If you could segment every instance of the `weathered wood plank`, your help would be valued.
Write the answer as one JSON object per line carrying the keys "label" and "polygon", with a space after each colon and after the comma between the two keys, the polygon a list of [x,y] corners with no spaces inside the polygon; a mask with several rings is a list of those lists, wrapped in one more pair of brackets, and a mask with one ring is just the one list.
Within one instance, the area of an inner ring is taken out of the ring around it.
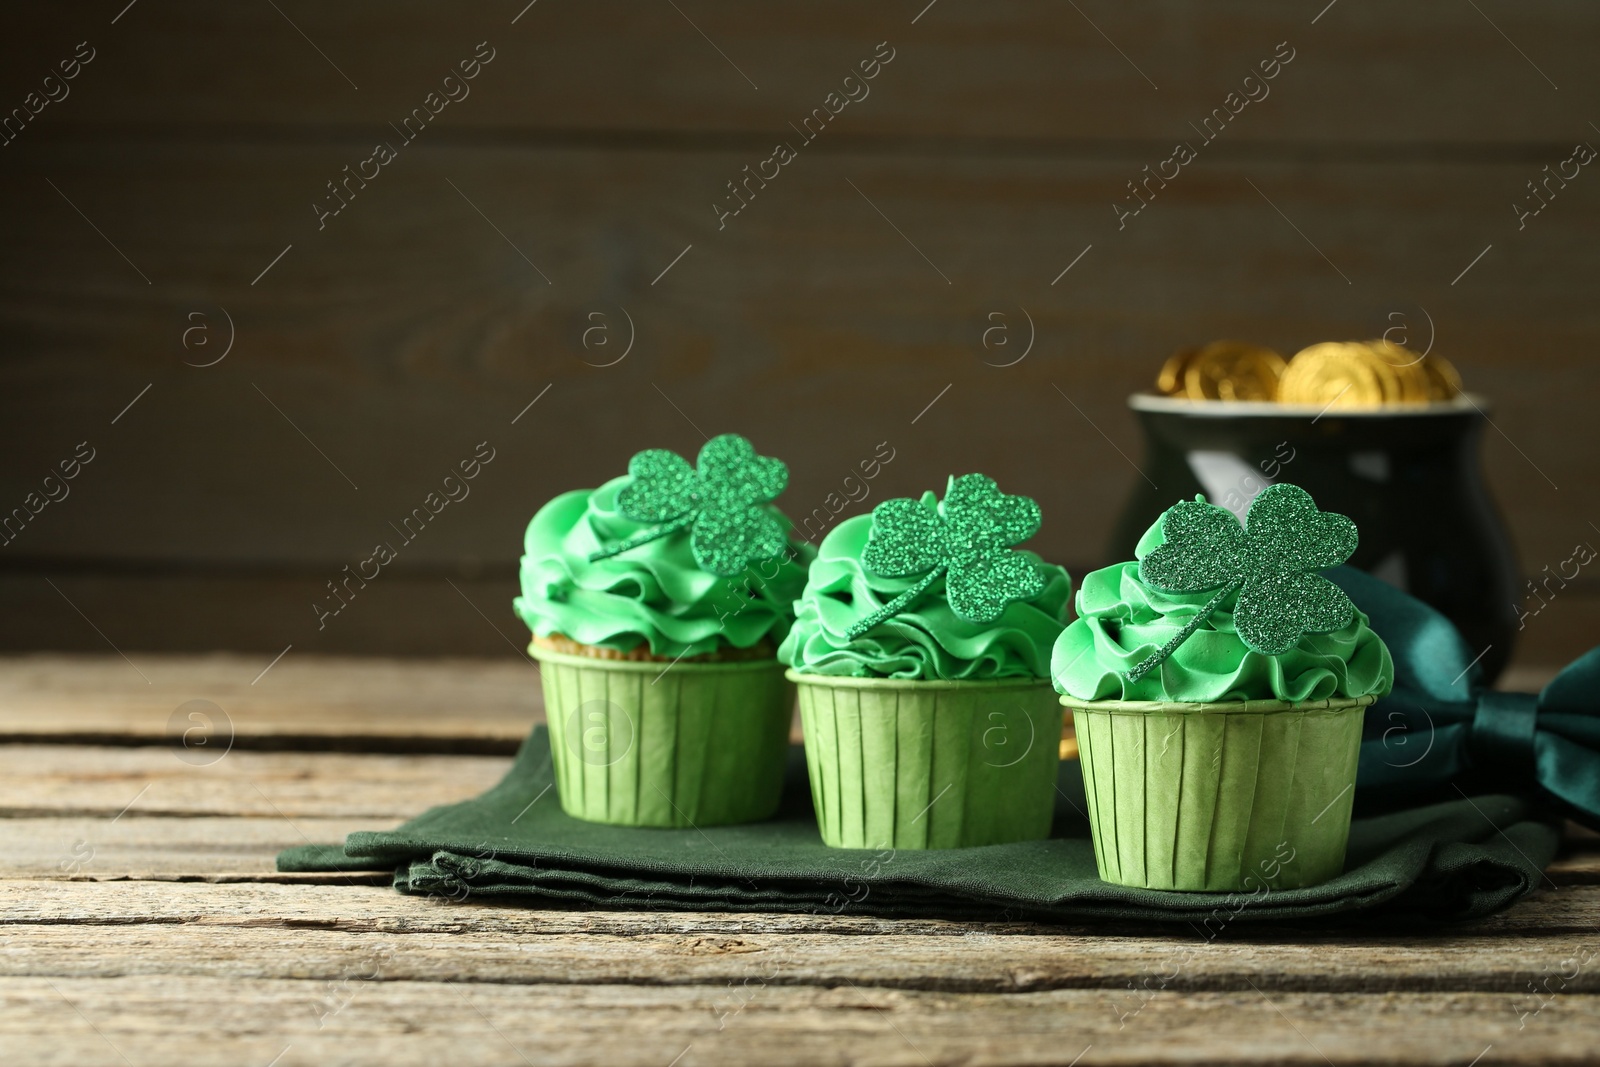
{"label": "weathered wood plank", "polygon": [[[1239,332],[1291,350],[1315,338],[1372,335],[1387,326],[1251,187],[1253,181],[1361,287],[1424,303],[1471,386],[1497,400],[1499,426],[1552,480],[1580,496],[1592,477],[1580,400],[1600,384],[1595,364],[1570,355],[1600,341],[1581,280],[1582,234],[1600,224],[1600,200],[1571,194],[1519,234],[1505,200],[1531,177],[1526,166],[1197,164],[1118,234],[1110,208],[1133,158],[1088,162],[827,156],[799,160],[720,234],[708,204],[742,156],[419,148],[318,233],[306,202],[330,164],[327,150],[203,150],[180,145],[132,148],[107,168],[91,148],[53,147],[19,159],[0,186],[40,208],[18,219],[16,266],[0,272],[18,345],[5,375],[18,453],[0,487],[20,500],[39,471],[101,424],[102,456],[6,551],[64,558],[251,560],[313,568],[358,561],[480,440],[500,446],[458,509],[446,510],[395,562],[403,568],[472,559],[510,563],[531,510],[552,493],[618,472],[641,439],[690,449],[700,437],[657,387],[700,423],[716,418],[796,457],[786,506],[805,514],[884,439],[898,452],[858,508],[978,465],[1038,495],[1047,517],[1039,548],[1054,559],[1096,560],[1133,469],[1053,388],[1054,382],[1137,461],[1125,394],[1147,386],[1165,354],[1197,338]],[[1533,572],[1591,532],[1503,438],[1486,443],[1494,482]],[[196,369],[121,354],[172,350],[186,321],[171,308],[201,291],[236,318],[242,347],[281,356]],[[627,307],[640,331],[636,352],[605,372],[583,363],[580,339],[598,302]],[[985,366],[981,337],[996,309],[1017,320],[1027,306],[1038,330],[1035,353],[1012,368]],[[46,209],[44,176],[72,168],[79,204],[144,257],[151,290],[63,202]],[[448,187],[467,180],[475,200],[561,284],[549,287]],[[249,480],[248,514],[191,490],[229,477]],[[1216,292],[1273,292],[1275,314],[1259,318],[1216,300]],[[956,283],[952,289],[850,187],[853,180]],[[354,492],[251,385],[269,395],[364,490]],[[1497,295],[1448,281],[1490,241],[1500,250],[1468,276]],[[306,576],[305,640],[318,634],[310,603],[339,572]],[[1004,446],[949,432],[956,425],[1007,425]],[[182,517],[176,528],[118,521],[142,508]],[[294,240],[296,251],[255,287],[256,265]],[[104,384],[67,392],[68,372],[96,366]],[[1042,471],[1037,456],[1072,456],[1070,479]],[[114,430],[108,422],[152,378],[157,385]],[[1057,288],[1049,283],[1089,242],[1097,249]],[[173,198],[194,202],[178,221],[148,209]],[[690,242],[697,248],[654,288],[648,283]],[[552,381],[552,393],[513,428],[510,421]],[[918,423],[910,422],[951,381],[960,384]],[[373,421],[349,417],[354,388]],[[76,312],[70,336],[58,325],[68,302]],[[834,433],[815,434],[824,401]],[[237,218],[237,230],[214,232],[215,217]]]}
{"label": "weathered wood plank", "polygon": [[1571,850],[1558,857],[1546,870],[1545,874],[1551,883],[1559,886],[1600,884],[1600,851],[1591,848],[1584,850]]}
{"label": "weathered wood plank", "polygon": [[[1131,937],[1039,933],[1026,938],[974,929],[954,935],[875,933],[866,952],[846,935],[791,932],[712,936],[640,930],[626,934],[530,935],[503,928],[472,933],[395,930],[379,934],[309,928],[258,910],[227,924],[147,923],[94,927],[59,924],[9,928],[0,975],[76,978],[203,976],[219,979],[339,979],[348,977],[382,945],[385,980],[522,984],[716,985],[759,975],[764,984],[832,987],[849,985],[971,993],[1004,993],[1075,988],[1152,992],[1268,990],[1328,993],[1415,992],[1526,992],[1527,983],[1564,970],[1562,993],[1600,992],[1600,968],[1562,966],[1563,960],[1600,961],[1600,933],[1506,941],[1445,932],[1433,937],[1371,938],[1356,934],[1304,942],[1291,933],[1274,939],[1208,942],[1184,928]],[[95,953],[82,951],[91,938]]]}
{"label": "weathered wood plank", "polygon": [[[9,100],[20,101],[85,36],[98,56],[9,148],[0,190],[17,207],[0,282],[0,335],[11,358],[0,374],[0,496],[18,502],[78,439],[93,438],[105,457],[1,559],[0,646],[97,648],[102,638],[33,571],[43,566],[119,646],[366,649],[498,652],[517,628],[508,610],[517,532],[540,499],[616,471],[640,438],[690,448],[698,439],[656,390],[703,422],[716,412],[798,462],[788,506],[816,508],[880,438],[903,448],[892,491],[911,492],[979,464],[1046,503],[1041,551],[1074,564],[1096,560],[1133,472],[1100,434],[1138,458],[1122,401],[1175,346],[1237,334],[1293,349],[1311,339],[1374,334],[1427,308],[1445,352],[1500,406],[1490,469],[1530,573],[1566,557],[1588,523],[1567,501],[1594,495],[1583,399],[1598,384],[1581,356],[1600,339],[1581,278],[1595,211],[1580,182],[1521,230],[1507,208],[1588,129],[1587,7],[1547,1],[1492,15],[1442,0],[1379,13],[1349,4],[1315,12],[1257,2],[1066,9],[1013,3],[869,14],[839,3],[758,14],[710,0],[682,12],[624,6],[454,11],[447,27],[419,3],[286,12],[190,2],[132,11],[19,12],[0,41]],[[310,603],[433,484],[417,473],[446,467],[483,434],[512,439],[509,417],[552,381],[556,397],[518,426],[517,476],[481,484],[471,521],[450,514],[327,633],[308,635]],[[479,38],[499,48],[467,100],[455,104],[322,231],[308,207]],[[722,231],[709,204],[882,38],[899,50],[872,88]],[[1266,100],[1249,108],[1124,231],[1114,230],[1110,206],[1282,39],[1297,50]],[[1600,637],[1600,596],[1566,591],[1528,639],[1548,661],[1565,660]],[[237,355],[205,371],[178,366],[193,310],[217,320],[226,307],[240,328]],[[611,371],[582,365],[584,330],[625,306],[639,325],[639,351]],[[985,367],[984,330],[1027,307],[1039,329],[1038,353],[1016,368]],[[365,490],[357,498],[252,389],[271,395]],[[489,623],[437,577],[474,573],[481,560],[499,577],[467,588]],[[950,287],[885,225],[847,180],[917,243]],[[961,425],[1007,425],[1005,443],[975,446]],[[940,408],[913,430],[909,416],[956,381]],[[153,392],[115,429],[109,420],[148,384]],[[1095,250],[1058,288],[1049,281],[1091,243]],[[250,284],[274,254],[294,245],[261,289]],[[1459,287],[1449,280],[1491,243],[1494,250]],[[140,265],[130,270],[72,204]],[[1066,456],[1065,475],[1040,470],[1038,456]],[[666,289],[650,284],[691,243]]]}
{"label": "weathered wood plank", "polygon": [[[0,616],[0,648],[95,653],[110,651],[105,639],[83,620],[90,617],[142,669],[141,650],[206,652],[223,648],[257,655],[254,675],[304,629],[319,578],[302,572],[299,577],[252,577],[248,563],[236,574],[226,565],[208,568],[204,574],[174,573],[161,565],[142,574],[106,574],[97,566],[81,567],[74,563],[0,572],[0,599],[17,610]],[[324,651],[361,655],[495,658],[511,662],[526,643],[510,604],[519,591],[515,577],[473,580],[441,574],[408,577],[402,573],[367,590],[362,612],[346,611],[338,630],[316,635]],[[493,739],[460,740],[466,751],[499,751]],[[306,640],[296,639],[293,655],[310,647]],[[85,615],[77,615],[62,598],[64,592]],[[142,686],[126,661],[122,668]],[[235,609],[249,603],[248,613]]]}
{"label": "weathered wood plank", "polygon": [[0,817],[113,817],[132,812],[149,819],[164,816],[207,816],[365,818],[380,824],[407,819],[434,805],[459,802],[482,793],[502,777],[512,761],[498,757],[349,755],[340,753],[281,753],[188,748],[133,748],[11,744],[0,746]]}
{"label": "weathered wood plank", "polygon": [[10,978],[0,981],[0,1037],[15,1054],[80,1062],[267,1063],[280,1054],[286,1062],[373,1062],[432,1065],[440,1061],[641,1064],[693,1063],[1066,1064],[1092,1050],[1088,1063],[1145,1063],[1161,1057],[1196,1064],[1466,1064],[1584,1062],[1600,1034],[1600,1001],[1588,994],[1562,995],[1536,1016],[1520,1016],[1531,998],[1485,993],[1363,995],[1241,992],[1157,996],[1135,1017],[1122,1019],[1102,991],[1065,990],[1007,995],[915,992],[845,986],[829,989],[726,985],[666,989],[644,985],[544,986],[384,981],[378,944],[370,960],[346,981],[179,978]]}
{"label": "weathered wood plank", "polygon": [[[380,884],[368,875],[274,875],[268,868],[253,872],[168,873],[167,880],[89,880],[97,876],[92,867],[66,881],[58,871],[31,876],[15,870],[0,875],[0,894],[13,921],[81,921],[103,923],[188,920],[226,923],[239,915],[281,915],[359,933],[391,928],[479,931],[633,934],[655,931],[714,934],[749,933],[959,933],[969,928],[994,933],[1147,934],[1174,929],[1161,923],[1127,923],[1111,920],[1048,926],[1031,923],[954,923],[942,920],[888,920],[862,915],[747,915],[743,913],[676,913],[529,909],[508,903],[439,910],[430,899],[391,893],[364,893],[349,886]],[[1600,919],[1600,890],[1592,886],[1557,886],[1541,889],[1511,909],[1468,925],[1429,929],[1436,936],[1514,937],[1590,933]],[[1417,932],[1402,922],[1355,917],[1333,923],[1279,923],[1267,929],[1239,922],[1225,934],[1232,939],[1273,941],[1291,929],[1306,942],[1337,938],[1350,927],[1373,937],[1409,936]]]}
{"label": "weathered wood plank", "polygon": [[1493,12],[1494,26],[1467,6],[1434,1],[1379,12],[1355,4],[1332,9],[1241,0],[1189,9],[1166,3],[1084,3],[1080,11],[1022,3],[860,8],[841,1],[755,11],[728,1],[702,0],[681,9],[601,1],[573,7],[467,3],[452,8],[448,21],[422,3],[288,5],[293,24],[265,5],[219,6],[192,0],[149,8],[106,27],[115,10],[28,9],[14,16],[0,59],[17,100],[87,35],[101,53],[76,81],[70,101],[47,109],[24,136],[102,126],[251,127],[277,133],[293,122],[303,132],[399,121],[486,37],[498,55],[469,86],[472,95],[442,111],[439,133],[559,131],[617,136],[756,133],[770,139],[811,111],[887,37],[898,55],[870,85],[871,96],[841,114],[839,134],[881,138],[952,137],[1037,140],[1181,139],[1287,39],[1295,54],[1259,105],[1249,105],[1231,136],[1248,143],[1317,140],[1401,147],[1415,141],[1486,143],[1571,138],[1598,83],[1582,44],[1600,32],[1600,19],[1585,5],[1544,1]]}
{"label": "weathered wood plank", "polygon": [[[110,164],[96,144],[43,144],[12,162],[0,191],[38,209],[18,214],[12,262],[0,274],[12,358],[0,374],[11,419],[0,420],[1,492],[17,500],[80,439],[101,442],[97,460],[6,549],[22,566],[136,562],[190,574],[194,600],[141,603],[128,579],[55,571],[59,592],[29,572],[6,575],[10,644],[102,641],[61,593],[122,648],[159,645],[174,614],[188,642],[214,629],[266,651],[337,647],[373,633],[464,631],[485,652],[519,641],[509,602],[520,533],[537,504],[560,490],[612,476],[642,440],[692,451],[702,424],[748,432],[794,467],[784,506],[801,515],[841,499],[840,480],[886,440],[897,456],[849,513],[979,467],[1039,498],[1047,519],[1036,546],[1052,559],[1097,561],[1135,471],[1138,448],[1124,396],[1147,385],[1165,353],[1197,339],[1238,333],[1291,350],[1315,338],[1373,335],[1426,307],[1445,353],[1498,408],[1485,448],[1491,480],[1532,573],[1594,534],[1567,502],[1598,493],[1584,398],[1600,387],[1600,367],[1575,355],[1600,343],[1583,274],[1583,235],[1600,225],[1600,201],[1569,191],[1519,233],[1507,202],[1539,169],[1528,164],[1199,161],[1119,233],[1109,205],[1145,160],[1134,151],[1094,160],[825,154],[801,158],[720,232],[709,201],[748,160],[740,153],[414,147],[318,233],[308,200],[357,141],[320,147],[132,145]],[[345,564],[357,565],[476,443],[499,449],[466,500],[446,511],[324,630],[313,611]],[[1600,597],[1574,586],[1531,623],[1525,641],[1550,663],[1570,658],[1600,637]],[[143,353],[177,352],[190,302],[234,316],[238,354],[203,371]],[[640,343],[614,368],[585,365],[581,340],[594,311],[619,319],[629,311]],[[1034,353],[1013,367],[985,366],[984,334],[999,311],[1020,330],[1025,307],[1038,333]],[[469,605],[430,571],[471,559],[499,567],[498,589]],[[44,182],[72,172],[72,194],[156,282],[147,287]],[[226,567],[274,566],[289,587],[258,602],[226,586]],[[449,187],[458,183],[521,249],[511,248]],[[361,489],[358,493],[262,396],[264,392]],[[1271,206],[1298,225],[1359,289],[1353,291]],[[296,248],[259,286],[250,281],[288,243]],[[957,426],[1002,426],[1005,441],[951,431]],[[938,267],[932,269],[872,208],[876,204]],[[1448,283],[1489,243],[1495,248],[1459,286]],[[1090,243],[1095,249],[1056,287],[1050,281]],[[152,381],[152,391],[114,428],[109,421]],[[211,581],[188,570],[197,560],[224,571]],[[654,287],[659,272],[691,243],[695,249]],[[406,572],[432,586],[402,597]],[[548,384],[550,396],[511,425]],[[560,284],[544,285],[523,254]]]}
{"label": "weathered wood plank", "polygon": [[[151,923],[249,924],[255,916],[299,926],[358,934],[410,931],[488,936],[676,934],[715,937],[763,933],[784,934],[951,936],[975,932],[1029,936],[1154,937],[1180,941],[1189,930],[1159,923],[1089,922],[1076,924],[976,923],[838,915],[599,911],[568,908],[531,908],[474,902],[448,905],[430,898],[400,895],[384,887],[262,882],[39,881],[0,878],[0,923],[115,925]],[[1600,913],[1600,891],[1590,886],[1540,890],[1512,909],[1471,924],[1427,929],[1430,938],[1484,938],[1509,943],[1528,938],[1582,937],[1594,933]],[[1362,940],[1404,943],[1419,936],[1416,924],[1358,924],[1343,921],[1330,924],[1232,924],[1221,937],[1228,942],[1317,943]]]}
{"label": "weathered wood plank", "polygon": [[273,876],[275,854],[290,846],[339,842],[351,831],[374,828],[374,819],[361,817],[321,818],[310,816],[149,818],[138,815],[136,809],[120,818],[0,818],[0,847],[5,853],[0,878],[160,878],[232,876]]}
{"label": "weathered wood plank", "polygon": [[[512,751],[542,717],[542,694],[536,670],[528,660],[359,659],[321,656],[291,649],[280,659],[219,654],[207,656],[138,655],[133,666],[117,655],[37,655],[0,657],[0,739],[181,745],[190,730],[190,759],[202,760],[201,738],[214,749],[226,749],[230,731],[236,748],[254,745],[433,751]],[[177,760],[146,754],[127,757],[165,769]],[[190,700],[207,700],[221,708],[223,718],[202,706],[179,713]]]}

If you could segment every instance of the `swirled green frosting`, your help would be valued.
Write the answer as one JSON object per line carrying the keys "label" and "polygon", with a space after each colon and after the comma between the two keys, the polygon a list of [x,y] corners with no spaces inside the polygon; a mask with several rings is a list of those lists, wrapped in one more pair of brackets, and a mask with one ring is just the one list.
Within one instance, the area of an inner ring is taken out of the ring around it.
{"label": "swirled green frosting", "polygon": [[[1327,634],[1308,633],[1287,653],[1270,657],[1249,649],[1236,633],[1233,620],[1238,594],[1227,596],[1203,624],[1155,670],[1133,683],[1125,673],[1179,632],[1214,595],[1214,590],[1194,593],[1170,592],[1142,583],[1137,562],[1125,562],[1087,574],[1077,596],[1077,617],[1055,642],[1051,674],[1057,691],[1082,700],[1172,701],[1190,703],[1270,699],[1292,702],[1388,693],[1394,680],[1391,654],[1358,608],[1347,626]],[[1146,533],[1135,550],[1140,560],[1164,541],[1160,519]]]}
{"label": "swirled green frosting", "polygon": [[[946,601],[943,578],[937,580],[905,610],[853,640],[846,636],[849,628],[919,582],[919,576],[899,579],[883,578],[868,572],[861,561],[873,520],[862,514],[839,523],[822,541],[796,609],[796,620],[777,657],[799,672],[822,675],[936,680],[980,680],[1019,677],[1046,677],[1051,646],[1063,629],[1072,587],[1067,571],[1026,551],[1019,553],[1032,561],[1045,579],[1044,591],[1031,601],[1010,603],[998,619],[989,623],[971,622],[955,614]],[[937,498],[930,492],[922,498],[932,508]]]}
{"label": "swirled green frosting", "polygon": [[[623,475],[594,490],[577,490],[557,496],[537,512],[527,529],[520,573],[522,595],[514,600],[515,610],[535,636],[563,635],[581,643],[627,651],[647,642],[652,654],[672,657],[702,655],[724,647],[749,648],[764,638],[781,641],[790,629],[794,600],[803,588],[813,551],[809,545],[796,545],[791,555],[751,566],[743,575],[728,579],[700,570],[693,555],[688,531],[680,531],[606,559],[590,562],[590,554],[651,525],[626,519],[617,509],[616,495],[631,480]],[[789,528],[791,524],[776,508],[768,507]]]}

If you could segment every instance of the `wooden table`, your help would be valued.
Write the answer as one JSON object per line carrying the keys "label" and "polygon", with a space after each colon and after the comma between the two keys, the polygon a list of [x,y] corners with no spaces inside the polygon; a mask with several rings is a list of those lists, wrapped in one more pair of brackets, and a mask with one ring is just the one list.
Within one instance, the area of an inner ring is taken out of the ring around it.
{"label": "wooden table", "polygon": [[[392,825],[430,805],[466,799],[495,782],[540,707],[533,671],[524,664],[316,659],[291,655],[262,675],[263,657],[43,656],[0,659],[0,967],[0,1057],[4,1062],[92,1064],[522,1063],[693,1064],[1264,1063],[1547,1064],[1600,1058],[1600,838],[1576,830],[1542,889],[1509,911],[1483,922],[1436,931],[1380,926],[1234,928],[1207,946],[1188,927],[989,924],[840,917],[529,909],[401,897],[382,878],[275,874],[278,849]],[[191,700],[212,701],[227,718],[191,719]],[[210,730],[208,746],[173,747],[184,730]]]}

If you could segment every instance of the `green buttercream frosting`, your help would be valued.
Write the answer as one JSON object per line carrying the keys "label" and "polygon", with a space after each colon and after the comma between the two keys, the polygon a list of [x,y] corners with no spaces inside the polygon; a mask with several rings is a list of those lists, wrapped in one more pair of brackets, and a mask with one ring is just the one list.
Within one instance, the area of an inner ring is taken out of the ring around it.
{"label": "green buttercream frosting", "polygon": [[[1063,630],[1071,594],[1071,578],[1061,566],[1045,563],[1034,552],[1019,552],[1036,566],[1044,580],[1044,590],[1032,600],[1010,603],[993,623],[975,623],[957,616],[946,601],[943,577],[937,580],[904,610],[853,640],[845,636],[851,627],[918,583],[920,577],[884,578],[870,573],[861,562],[873,521],[871,515],[859,515],[839,523],[822,541],[797,607],[794,625],[779,650],[778,658],[802,674],[934,680],[981,680],[1022,677],[1046,678],[1051,647]],[[937,498],[929,492],[921,500],[932,509]]]}
{"label": "green buttercream frosting", "polygon": [[[777,643],[789,632],[794,601],[803,587],[812,550],[808,545],[793,546],[791,554],[751,566],[744,575],[727,579],[704,571],[697,565],[686,529],[591,563],[589,555],[652,525],[627,519],[617,509],[617,495],[632,479],[623,475],[594,490],[570,491],[551,500],[536,514],[527,529],[521,567],[521,596],[514,601],[515,610],[535,636],[563,635],[577,642],[628,651],[646,642],[655,656],[695,656],[727,647],[749,648],[768,636]],[[788,530],[792,524],[774,507],[766,507]]]}
{"label": "green buttercream frosting", "polygon": [[[1134,683],[1125,673],[1177,634],[1214,595],[1215,590],[1191,593],[1169,592],[1142,582],[1137,562],[1124,562],[1087,574],[1077,595],[1077,617],[1055,642],[1051,674],[1057,691],[1082,700],[1170,701],[1192,703],[1271,699],[1291,702],[1388,694],[1395,674],[1390,653],[1358,608],[1347,626],[1326,634],[1307,633],[1292,650],[1272,657],[1249,649],[1236,633],[1233,617],[1239,593],[1226,597],[1207,619],[1164,663]],[[1135,553],[1140,560],[1165,540],[1159,519],[1140,540]]]}

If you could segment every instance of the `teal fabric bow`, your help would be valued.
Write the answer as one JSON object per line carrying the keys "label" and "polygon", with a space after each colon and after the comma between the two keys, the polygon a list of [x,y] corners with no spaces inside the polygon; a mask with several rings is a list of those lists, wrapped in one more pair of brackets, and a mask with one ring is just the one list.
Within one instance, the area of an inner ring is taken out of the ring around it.
{"label": "teal fabric bow", "polygon": [[1396,666],[1394,691],[1367,710],[1358,774],[1358,803],[1367,808],[1388,808],[1416,802],[1435,792],[1454,797],[1457,790],[1533,793],[1551,801],[1572,818],[1600,831],[1600,648],[1593,649],[1564,669],[1538,695],[1485,690],[1471,650],[1450,622],[1432,608],[1380,580],[1345,566],[1326,572],[1370,618],[1370,625],[1387,643]]}

